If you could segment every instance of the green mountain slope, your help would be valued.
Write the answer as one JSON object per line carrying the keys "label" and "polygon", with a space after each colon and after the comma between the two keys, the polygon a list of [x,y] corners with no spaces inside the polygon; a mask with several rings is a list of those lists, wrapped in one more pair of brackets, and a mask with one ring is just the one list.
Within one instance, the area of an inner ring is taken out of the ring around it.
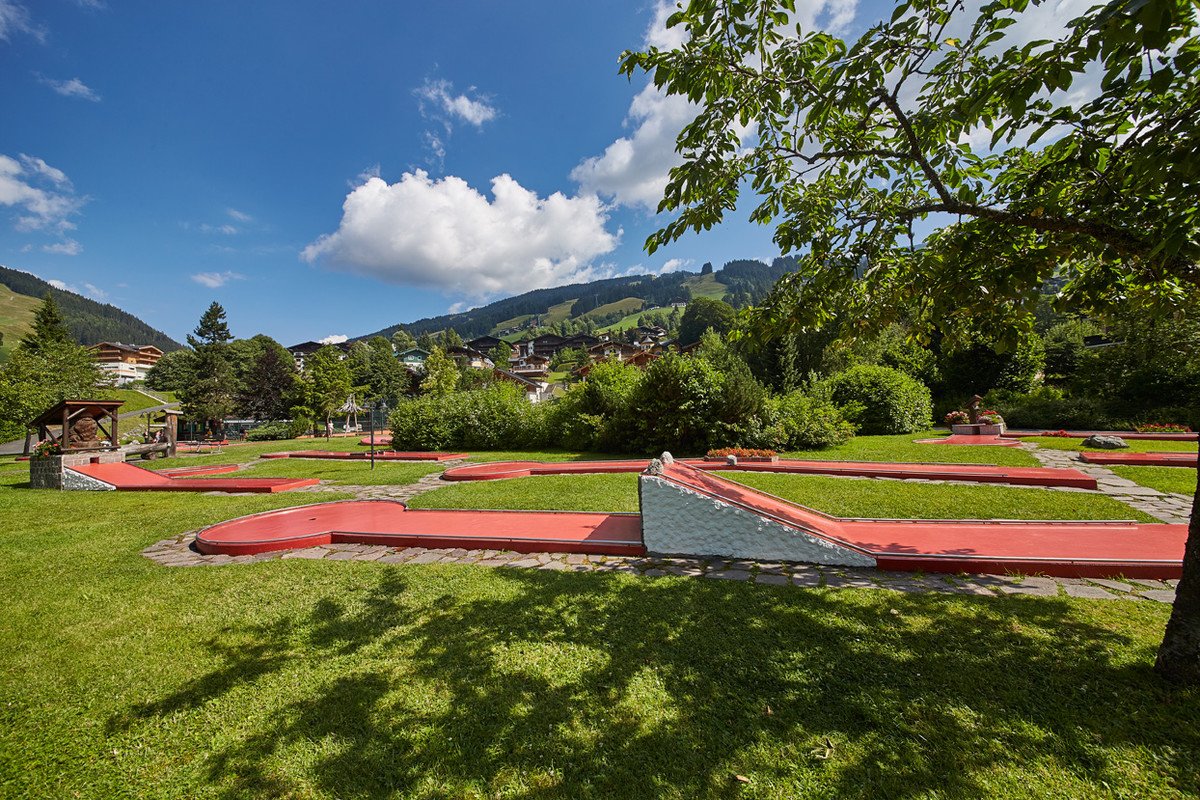
{"label": "green mountain slope", "polygon": [[59,306],[73,337],[82,344],[94,344],[101,341],[119,341],[132,344],[156,346],[165,352],[180,349],[182,345],[134,316],[110,304],[96,302],[72,292],[57,289],[34,275],[0,265],[0,330],[4,337],[0,353],[0,358],[4,358],[30,327],[34,310],[48,291]]}
{"label": "green mountain slope", "polygon": [[549,325],[568,320],[591,320],[608,330],[620,330],[635,326],[638,313],[645,308],[666,307],[675,302],[686,302],[696,297],[723,298],[739,305],[760,301],[779,278],[795,267],[792,258],[778,258],[770,265],[757,261],[741,260],[729,262],[720,270],[701,274],[680,271],[661,275],[637,275],[536,290],[500,300],[463,313],[438,316],[395,325],[355,338],[366,339],[376,335],[390,336],[401,326],[414,336],[453,328],[465,339],[491,334],[514,339],[527,327]]}

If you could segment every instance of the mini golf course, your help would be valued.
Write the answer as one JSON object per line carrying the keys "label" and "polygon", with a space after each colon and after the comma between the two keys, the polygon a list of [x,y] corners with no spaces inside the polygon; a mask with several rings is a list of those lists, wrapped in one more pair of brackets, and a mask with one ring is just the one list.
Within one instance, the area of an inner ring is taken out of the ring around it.
{"label": "mini golf course", "polygon": [[[782,460],[772,462],[740,461],[736,464],[700,459],[686,459],[677,461],[708,471],[736,470],[741,471],[828,475],[854,477],[961,481],[1049,487],[1053,486],[1070,487],[1095,490],[1097,486],[1095,478],[1073,469],[1034,467],[1002,467],[985,465],[832,461]],[[561,462],[514,461],[471,464],[452,467],[443,474],[443,479],[449,481],[475,481],[525,477],[537,475],[610,473],[638,473],[646,467],[646,459]]]}
{"label": "mini golf course", "polygon": [[1065,438],[1076,438],[1081,439],[1096,435],[1111,436],[1134,440],[1185,441],[1196,441],[1200,436],[1197,432],[1157,432],[1109,431],[1063,431],[1011,430],[1004,432],[1004,438],[1036,438],[1050,435]]}
{"label": "mini golf course", "polygon": [[159,473],[130,464],[118,462],[102,464],[98,463],[79,465],[68,469],[120,491],[162,491],[275,493],[317,484],[319,480],[312,478],[258,478],[196,479],[200,476],[236,471],[237,467],[224,466],[183,468]]}
{"label": "mini golf course", "polygon": [[243,555],[338,542],[396,546],[487,548],[532,552],[575,552],[587,554],[639,554],[647,550],[684,555],[725,555],[803,561],[816,554],[818,562],[931,572],[1038,573],[1069,577],[1111,577],[1170,578],[1179,577],[1187,526],[1128,522],[907,521],[835,518],[725,479],[692,463],[668,461],[662,468],[641,473],[641,515],[572,512],[456,511],[415,511],[393,501],[347,501],[267,512],[212,525],[197,534],[196,547],[206,554]]}

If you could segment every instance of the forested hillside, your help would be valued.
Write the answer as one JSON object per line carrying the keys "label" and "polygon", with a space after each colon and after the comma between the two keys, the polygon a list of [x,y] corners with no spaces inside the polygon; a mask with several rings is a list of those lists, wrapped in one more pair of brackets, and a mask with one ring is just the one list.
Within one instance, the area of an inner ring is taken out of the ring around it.
{"label": "forested hillside", "polygon": [[0,283],[17,295],[33,298],[33,303],[11,303],[0,306],[0,327],[4,332],[6,350],[14,346],[27,327],[26,314],[31,319],[31,308],[48,292],[53,296],[67,322],[72,338],[83,344],[94,344],[101,341],[117,341],[142,345],[151,344],[166,352],[179,349],[182,345],[134,316],[110,304],[96,302],[69,291],[57,289],[34,275],[0,265]]}
{"label": "forested hillside", "polygon": [[421,319],[410,323],[401,323],[358,337],[364,340],[376,335],[390,336],[402,327],[414,336],[453,328],[465,339],[500,332],[509,327],[573,319],[592,318],[602,325],[615,321],[637,308],[633,301],[641,301],[643,307],[666,306],[674,302],[686,302],[696,296],[723,297],[736,306],[754,303],[761,299],[781,276],[795,267],[792,258],[777,258],[771,265],[751,260],[731,261],[720,270],[698,273],[681,271],[659,275],[636,275],[536,290],[500,300],[466,312]]}

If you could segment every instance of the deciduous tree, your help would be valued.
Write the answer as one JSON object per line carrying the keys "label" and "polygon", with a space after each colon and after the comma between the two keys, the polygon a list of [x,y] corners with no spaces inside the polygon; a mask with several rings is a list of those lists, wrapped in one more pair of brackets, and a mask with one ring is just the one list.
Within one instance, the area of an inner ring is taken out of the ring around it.
{"label": "deciduous tree", "polygon": [[[960,0],[910,0],[849,44],[825,32],[798,29],[793,0],[692,0],[667,20],[687,33],[678,49],[624,53],[623,72],[647,71],[667,94],[688,97],[698,113],[677,139],[683,163],[672,170],[660,209],[675,215],[646,242],[650,252],[692,230],[710,229],[735,207],[745,186],[757,195],[750,219],[773,227],[782,252],[798,251],[797,272],[781,281],[756,316],[760,332],[818,327],[842,310],[856,332],[908,319],[917,331],[978,331],[991,339],[1012,342],[1030,328],[1044,281],[1065,274],[1057,306],[1102,315],[1123,307],[1160,318],[1184,313],[1200,300],[1200,126],[1200,50],[1195,3],[1185,0],[1110,0],[1090,8],[1060,30],[1043,24],[1034,41],[1017,37],[1015,23],[1041,6],[1029,0],[994,0],[971,12]],[[1200,498],[1197,494],[1176,602],[1155,667],[1167,679],[1200,684]]]}

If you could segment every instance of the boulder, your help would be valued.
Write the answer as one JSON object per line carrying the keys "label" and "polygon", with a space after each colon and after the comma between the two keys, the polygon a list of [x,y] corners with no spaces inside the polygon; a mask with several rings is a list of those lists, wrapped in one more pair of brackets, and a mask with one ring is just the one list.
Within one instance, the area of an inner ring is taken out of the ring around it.
{"label": "boulder", "polygon": [[1101,449],[1119,449],[1128,448],[1129,446],[1123,439],[1117,436],[1099,435],[1093,435],[1086,438],[1082,441],[1083,446]]}

